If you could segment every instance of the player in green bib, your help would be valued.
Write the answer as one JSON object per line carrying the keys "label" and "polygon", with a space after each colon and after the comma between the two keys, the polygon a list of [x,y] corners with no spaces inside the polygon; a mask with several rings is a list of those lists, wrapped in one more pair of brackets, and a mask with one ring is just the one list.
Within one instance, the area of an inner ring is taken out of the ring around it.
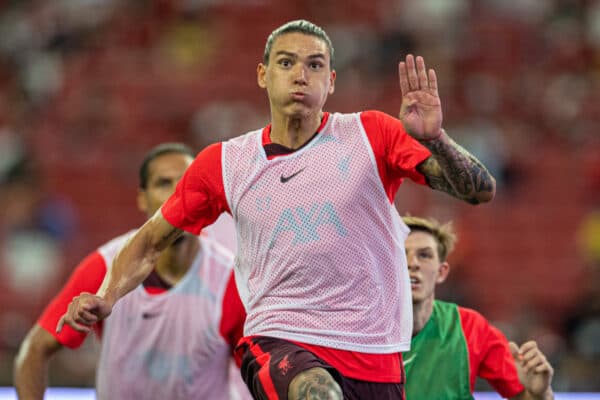
{"label": "player in green bib", "polygon": [[534,341],[527,342],[520,347],[506,339],[502,333],[477,312],[451,303],[435,300],[435,286],[446,279],[450,268],[446,258],[457,240],[450,224],[441,225],[435,220],[408,216],[403,218],[411,231],[405,243],[413,300],[413,334],[410,351],[403,354],[403,358],[406,375],[406,400],[425,399],[473,399],[474,384],[477,377],[485,378],[499,394],[508,399],[554,399],[551,384],[553,369]]}

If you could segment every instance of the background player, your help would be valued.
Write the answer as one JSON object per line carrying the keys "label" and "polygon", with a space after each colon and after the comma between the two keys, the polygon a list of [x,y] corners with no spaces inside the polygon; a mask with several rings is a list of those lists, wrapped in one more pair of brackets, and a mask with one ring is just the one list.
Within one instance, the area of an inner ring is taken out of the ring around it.
{"label": "background player", "polygon": [[[165,249],[151,274],[115,308],[112,319],[96,326],[102,342],[101,354],[97,370],[97,394],[99,399],[152,399],[156,398],[185,399],[199,398],[230,399],[228,388],[231,384],[232,396],[249,397],[237,371],[229,372],[233,347],[241,335],[245,313],[236,290],[232,274],[233,258],[231,253],[211,238],[185,234]],[[15,362],[14,383],[20,399],[42,399],[47,383],[47,365],[52,356],[63,347],[76,348],[83,342],[86,335],[66,327],[58,335],[55,330],[59,318],[65,311],[70,300],[79,293],[97,291],[118,250],[135,232],[131,231],[101,246],[82,261],[62,290],[49,305],[25,339]],[[157,146],[147,154],[140,168],[140,185],[137,199],[138,209],[150,217],[172,193],[177,183],[193,159],[192,150],[182,144],[168,143]]]}
{"label": "background player", "polygon": [[435,287],[446,280],[450,269],[447,257],[454,247],[456,236],[450,224],[441,225],[436,220],[407,216],[402,219],[411,230],[405,243],[412,292],[414,325],[410,351],[403,354],[407,380],[406,389],[407,399],[437,398],[452,399],[471,398],[477,376],[486,379],[502,397],[513,399],[554,399],[551,385],[553,369],[533,340],[519,346],[506,340],[505,336],[476,311],[435,299]]}

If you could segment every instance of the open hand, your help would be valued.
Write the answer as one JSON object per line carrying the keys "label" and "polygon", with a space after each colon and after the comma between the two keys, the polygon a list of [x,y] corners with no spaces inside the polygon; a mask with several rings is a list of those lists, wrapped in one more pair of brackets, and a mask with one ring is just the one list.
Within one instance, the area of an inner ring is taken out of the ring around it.
{"label": "open hand", "polygon": [[440,99],[438,93],[437,78],[434,69],[426,70],[425,63],[421,56],[415,57],[409,54],[404,62],[399,62],[399,78],[402,97],[401,107],[399,117],[408,133],[417,140],[429,140],[434,139],[440,136],[443,118]]}
{"label": "open hand", "polygon": [[107,301],[100,297],[90,293],[83,292],[78,296],[74,297],[69,305],[66,313],[62,316],[57,325],[56,331],[60,332],[65,324],[70,326],[77,331],[82,332],[89,333],[95,323],[109,316],[112,310],[112,306]]}

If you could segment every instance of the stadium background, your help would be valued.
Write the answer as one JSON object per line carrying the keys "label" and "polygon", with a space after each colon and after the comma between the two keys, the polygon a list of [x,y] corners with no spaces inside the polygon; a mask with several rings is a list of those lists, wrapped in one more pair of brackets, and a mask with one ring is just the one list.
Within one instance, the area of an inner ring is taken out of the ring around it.
{"label": "stadium background", "polygon": [[[11,385],[12,360],[25,333],[79,260],[101,243],[144,222],[135,206],[136,170],[145,151],[163,141],[184,141],[199,150],[208,144],[264,125],[268,120],[268,101],[256,84],[255,70],[270,31],[290,19],[306,18],[326,28],[335,45],[337,78],[336,92],[324,107],[331,112],[379,109],[396,116],[400,101],[396,62],[408,52],[425,56],[428,65],[437,71],[444,110],[444,126],[453,138],[477,155],[498,178],[497,198],[490,204],[473,208],[411,183],[404,184],[397,197],[400,211],[454,220],[461,240],[450,260],[453,268],[449,281],[440,288],[439,296],[479,310],[514,340],[536,339],[557,370],[553,387],[559,391],[600,391],[600,170],[600,0],[395,0],[347,1],[307,0],[79,0],[25,1],[0,1],[0,342],[0,386]],[[95,345],[92,339],[78,353],[64,352],[52,363],[51,384],[61,386],[92,386]]]}

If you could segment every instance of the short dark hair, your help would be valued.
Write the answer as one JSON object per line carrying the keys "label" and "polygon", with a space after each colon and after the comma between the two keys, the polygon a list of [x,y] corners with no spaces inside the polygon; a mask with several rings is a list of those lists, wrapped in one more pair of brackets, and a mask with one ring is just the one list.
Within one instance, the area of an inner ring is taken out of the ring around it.
{"label": "short dark hair", "polygon": [[326,32],[320,27],[306,20],[294,20],[283,25],[274,30],[269,36],[266,43],[263,58],[264,65],[268,65],[271,51],[274,42],[279,36],[290,33],[300,33],[317,37],[325,42],[328,48],[330,57],[330,68],[333,68],[334,60],[334,50],[332,42]]}
{"label": "short dark hair", "polygon": [[144,190],[147,188],[149,173],[149,164],[155,159],[165,154],[176,153],[187,155],[195,159],[195,154],[190,147],[182,143],[163,143],[152,148],[145,156],[139,170],[139,187]]}

